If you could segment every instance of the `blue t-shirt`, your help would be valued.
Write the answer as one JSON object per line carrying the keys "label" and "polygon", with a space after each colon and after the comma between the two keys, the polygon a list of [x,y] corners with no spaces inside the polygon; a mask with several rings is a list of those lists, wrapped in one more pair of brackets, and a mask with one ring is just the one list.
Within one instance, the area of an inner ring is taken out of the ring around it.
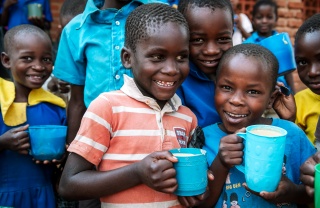
{"label": "blue t-shirt", "polygon": [[[11,5],[9,8],[9,14],[10,12],[8,23],[8,29],[10,29],[15,26],[23,24],[32,24],[32,23],[28,21],[28,7],[27,9],[28,4],[33,3],[38,3],[42,5],[43,13],[45,17],[46,21],[51,22],[53,21],[51,11],[50,4],[49,0],[17,0],[19,1],[15,4]],[[3,7],[4,3],[7,0],[2,0],[0,8],[0,12],[2,15],[3,11]]]}
{"label": "blue t-shirt", "polygon": [[80,85],[84,86],[84,101],[87,108],[92,100],[96,98],[101,93],[120,89],[123,84],[123,73],[132,76],[131,70],[123,67],[121,61],[121,50],[124,46],[125,30],[125,23],[128,16],[135,8],[142,4],[156,2],[153,0],[134,0],[123,7],[119,10],[112,8],[104,10],[98,10],[104,5],[104,0],[88,0],[87,4],[83,13],[78,15],[69,22],[63,30],[61,36],[53,74],[60,79],[75,85]]}
{"label": "blue t-shirt", "polygon": [[[300,175],[300,166],[305,162],[307,158],[314,154],[316,150],[310,142],[303,131],[295,124],[289,121],[273,118],[272,126],[279,126],[287,131],[285,154],[285,158],[286,176],[297,185],[301,183],[299,179]],[[230,170],[221,194],[219,199],[215,207],[220,208],[226,203],[228,208],[231,204],[236,204],[240,207],[277,207],[276,205],[268,202],[262,198],[251,193],[245,189],[242,185],[245,181],[245,175],[236,168],[234,167],[230,169]],[[219,128],[217,123],[203,128],[205,138],[205,144],[203,148],[207,151],[208,164],[211,165],[211,164],[218,153],[219,145],[221,138],[228,135]],[[281,207],[297,207],[296,204],[281,204]]]}
{"label": "blue t-shirt", "polygon": [[[243,43],[249,43],[258,44],[267,37],[261,36],[256,32],[254,32],[250,37],[246,39]],[[280,76],[277,78],[277,82],[281,82],[287,87],[290,89],[290,87],[287,82],[284,76]],[[274,30],[272,31],[272,35],[278,34],[278,32]],[[280,61],[282,60],[277,60]]]}
{"label": "blue t-shirt", "polygon": [[204,127],[213,123],[219,122],[221,121],[220,117],[216,111],[214,98],[215,94],[215,83],[211,80],[200,70],[190,61],[190,71],[188,76],[186,79],[178,89],[176,93],[177,93],[181,100],[183,105],[189,107],[196,116],[198,120],[198,126]]}

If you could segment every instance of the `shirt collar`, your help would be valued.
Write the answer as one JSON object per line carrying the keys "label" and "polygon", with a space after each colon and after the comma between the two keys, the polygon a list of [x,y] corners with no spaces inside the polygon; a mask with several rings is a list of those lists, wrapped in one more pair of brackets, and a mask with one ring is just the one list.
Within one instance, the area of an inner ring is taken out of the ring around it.
{"label": "shirt collar", "polygon": [[[110,8],[105,10],[100,10],[100,9],[104,4],[105,0],[88,0],[84,11],[82,14],[81,22],[79,27],[80,29],[90,15],[95,14],[95,21],[96,19],[99,23],[99,19],[103,23],[109,20],[109,21],[113,19],[116,13],[121,10],[123,14],[123,15],[127,16],[133,9],[130,7],[138,7],[135,5],[139,4],[138,5],[149,3],[153,0],[134,0],[129,3],[123,7],[119,10],[114,8]],[[99,18],[103,16],[103,19]]]}
{"label": "shirt collar", "polygon": [[[259,36],[258,32],[254,32],[252,35],[253,40],[254,38],[255,43],[257,43],[261,41],[267,37]],[[272,33],[271,37],[272,36],[278,33],[275,29],[274,31],[273,29]]]}
{"label": "shirt collar", "polygon": [[120,90],[130,97],[134,99],[144,103],[151,107],[152,109],[165,112],[175,112],[181,105],[181,101],[178,95],[175,94],[165,105],[162,110],[160,108],[155,99],[148,97],[143,95],[132,78],[124,74],[124,84],[121,88]]}

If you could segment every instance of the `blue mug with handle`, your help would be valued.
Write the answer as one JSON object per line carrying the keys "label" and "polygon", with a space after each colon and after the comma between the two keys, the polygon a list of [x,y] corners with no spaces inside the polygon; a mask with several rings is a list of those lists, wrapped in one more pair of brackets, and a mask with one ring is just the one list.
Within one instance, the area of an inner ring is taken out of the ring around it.
{"label": "blue mug with handle", "polygon": [[180,148],[176,149],[169,150],[178,160],[178,162],[172,164],[176,171],[176,176],[178,187],[174,193],[179,196],[194,196],[199,195],[205,192],[208,183],[207,176],[208,167],[207,162],[206,151],[201,149],[195,148]]}
{"label": "blue mug with handle", "polygon": [[247,127],[245,133],[239,132],[236,134],[244,139],[244,162],[240,165],[236,166],[236,168],[245,174],[246,183],[251,190],[258,192],[264,191],[271,192],[275,191],[281,179],[284,156],[286,140],[287,131],[279,127],[268,125],[252,125]]}

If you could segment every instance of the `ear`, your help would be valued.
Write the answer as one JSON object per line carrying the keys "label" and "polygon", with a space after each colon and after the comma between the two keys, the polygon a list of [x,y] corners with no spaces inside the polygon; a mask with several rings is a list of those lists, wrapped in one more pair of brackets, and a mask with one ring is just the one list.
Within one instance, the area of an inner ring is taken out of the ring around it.
{"label": "ear", "polygon": [[133,54],[132,50],[129,49],[125,47],[123,47],[121,51],[121,59],[122,63],[125,68],[130,69],[132,66],[132,58]]}
{"label": "ear", "polygon": [[10,57],[4,52],[2,52],[1,55],[1,60],[2,64],[5,68],[10,69]]}
{"label": "ear", "polygon": [[273,106],[273,104],[277,96],[277,94],[274,90],[271,94],[268,104],[267,109],[271,109]]}

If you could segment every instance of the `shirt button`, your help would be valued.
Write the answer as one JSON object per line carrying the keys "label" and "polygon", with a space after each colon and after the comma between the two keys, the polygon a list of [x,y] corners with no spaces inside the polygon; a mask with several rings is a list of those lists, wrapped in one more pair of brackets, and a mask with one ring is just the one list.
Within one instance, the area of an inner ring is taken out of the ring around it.
{"label": "shirt button", "polygon": [[120,25],[120,22],[118,21],[115,22],[116,25]]}
{"label": "shirt button", "polygon": [[115,49],[118,50],[121,48],[119,46],[115,46]]}
{"label": "shirt button", "polygon": [[120,75],[116,75],[115,78],[117,80],[121,79],[120,78]]}

